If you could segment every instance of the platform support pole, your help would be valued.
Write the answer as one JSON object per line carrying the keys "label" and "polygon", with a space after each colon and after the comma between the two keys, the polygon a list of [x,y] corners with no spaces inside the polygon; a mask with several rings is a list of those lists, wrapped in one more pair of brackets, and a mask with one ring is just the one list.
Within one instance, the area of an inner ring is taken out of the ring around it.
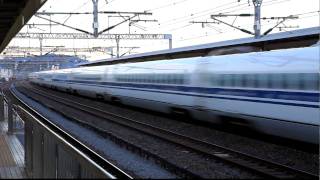
{"label": "platform support pole", "polygon": [[11,101],[6,102],[8,103],[8,134],[12,134],[13,132],[13,106]]}
{"label": "platform support pole", "polygon": [[4,97],[2,93],[1,92],[0,99],[0,121],[4,121]]}

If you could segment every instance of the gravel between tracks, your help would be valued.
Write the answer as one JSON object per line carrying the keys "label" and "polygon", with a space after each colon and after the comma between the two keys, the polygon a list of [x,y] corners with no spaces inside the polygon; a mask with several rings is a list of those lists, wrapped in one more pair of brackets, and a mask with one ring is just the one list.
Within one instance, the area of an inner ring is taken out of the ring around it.
{"label": "gravel between tracks", "polygon": [[[153,138],[147,135],[139,133],[135,131],[129,130],[118,125],[104,121],[99,120],[99,127],[102,127],[107,130],[114,135],[132,143],[149,152],[151,152],[157,155],[171,163],[175,164],[187,170],[204,178],[251,178],[258,177],[253,174],[247,172],[241,168],[231,166],[225,163],[218,160],[212,159],[208,159],[198,154],[186,151],[180,147],[156,138]],[[97,122],[98,118],[89,115],[85,113],[80,112],[76,112],[67,108],[60,104],[56,103],[50,102],[50,105],[55,107],[59,111],[63,111],[72,117],[85,118],[86,121],[91,122]],[[32,97],[37,97],[31,94]],[[26,93],[29,94],[30,92]]]}
{"label": "gravel between tracks", "polygon": [[[136,110],[121,106],[116,106],[107,103],[95,101],[91,99],[71,95],[65,93],[48,90],[48,91],[65,98],[67,97],[80,102],[83,103],[92,105],[96,107],[104,108],[111,112],[134,119],[168,129],[200,139],[226,147],[250,154],[286,165],[291,167],[318,174],[319,168],[319,154],[315,154],[301,151],[299,150],[276,144],[268,143],[261,141],[217,130],[212,127],[206,127],[178,121],[166,117],[155,115],[152,113],[137,111]],[[143,146],[146,146],[153,142],[145,141],[144,137],[139,138],[135,137],[130,140],[139,143]],[[153,151],[159,153],[161,148],[158,148],[157,143],[154,142]],[[200,168],[210,167],[203,163]],[[190,166],[199,166],[196,161]],[[189,152],[180,151],[183,155],[184,153],[188,154]],[[209,161],[208,164],[212,164]]]}

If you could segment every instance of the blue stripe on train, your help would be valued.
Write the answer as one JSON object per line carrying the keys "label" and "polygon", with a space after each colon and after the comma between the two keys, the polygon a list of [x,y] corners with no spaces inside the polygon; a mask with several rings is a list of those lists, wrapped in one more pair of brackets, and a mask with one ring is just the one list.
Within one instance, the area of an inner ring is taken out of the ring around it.
{"label": "blue stripe on train", "polygon": [[[246,97],[264,98],[273,99],[290,100],[312,102],[319,102],[319,93],[294,92],[288,92],[269,90],[271,91],[261,90],[254,90],[232,89],[214,88],[192,87],[183,86],[165,85],[143,84],[122,83],[104,82],[83,81],[67,80],[68,81],[62,80],[53,80],[56,81],[62,81],[72,83],[81,83],[106,86],[113,86],[122,87],[122,89],[141,88],[145,90],[138,89],[142,91],[165,93],[169,92],[162,92],[158,90],[166,90],[184,92],[182,93],[178,93],[170,92],[171,94],[175,94],[193,96],[212,98],[226,99],[235,100],[242,100],[254,102],[263,102],[276,104],[295,105],[318,108],[318,105],[313,105],[290,103],[280,102],[257,100],[253,100],[233,98],[223,97],[216,97],[198,94],[196,95],[189,94],[185,94],[185,92],[194,93],[201,93],[219,95],[239,96]],[[154,89],[153,91],[144,89]]]}

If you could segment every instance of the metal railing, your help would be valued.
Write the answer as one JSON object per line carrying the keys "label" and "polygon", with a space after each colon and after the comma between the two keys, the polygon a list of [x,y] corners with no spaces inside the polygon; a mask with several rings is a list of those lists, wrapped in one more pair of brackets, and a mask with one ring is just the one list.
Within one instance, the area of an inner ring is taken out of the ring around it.
{"label": "metal railing", "polygon": [[8,122],[7,123],[7,132],[8,134],[12,134],[16,132],[20,132],[24,130],[24,122],[19,115],[16,110],[16,106],[12,104],[13,103],[2,94],[4,93],[1,93],[0,98],[0,121]]}
{"label": "metal railing", "polygon": [[113,178],[123,178],[130,179],[132,177],[125,173],[80,142],[51,122],[29,106],[18,98],[16,95],[16,98],[24,105],[13,105],[11,101],[5,97],[2,92],[0,99],[0,121],[8,121],[8,133],[16,132],[22,128],[24,128],[25,165],[28,178]]}

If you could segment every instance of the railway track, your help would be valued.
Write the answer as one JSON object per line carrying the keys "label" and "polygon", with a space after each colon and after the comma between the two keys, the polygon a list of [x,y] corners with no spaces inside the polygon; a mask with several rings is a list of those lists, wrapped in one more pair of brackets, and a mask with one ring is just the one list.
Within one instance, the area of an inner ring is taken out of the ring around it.
{"label": "railway track", "polygon": [[94,162],[94,166],[101,170],[100,168],[106,168],[101,171],[106,173],[109,178],[134,179],[132,177],[132,176],[123,171],[118,167],[100,156],[92,150],[76,139],[71,136],[68,132],[64,131],[51,123],[47,123],[50,121],[40,114],[34,109],[30,106],[24,102],[14,93],[10,87],[12,82],[10,82],[1,86],[2,93],[7,102],[11,101],[14,105],[16,109],[14,110],[20,109],[17,111],[24,111],[29,113],[33,115],[37,120],[42,121],[42,125],[48,127],[58,136],[69,143],[71,143],[65,146],[71,146],[85,158],[89,158]]}
{"label": "railway track", "polygon": [[[150,125],[150,124],[139,122],[135,120],[112,113],[108,112],[104,109],[101,109],[84,104],[64,98],[53,95],[33,87],[28,90],[38,95],[46,98],[57,103],[62,104],[73,109],[89,114],[133,130],[146,134],[153,137],[161,139],[202,155],[222,161],[246,170],[265,178],[288,178],[311,179],[318,179],[317,175],[296,169],[283,165],[259,158],[214,144],[183,135],[178,133]],[[87,124],[94,129],[101,129],[97,125]]]}

